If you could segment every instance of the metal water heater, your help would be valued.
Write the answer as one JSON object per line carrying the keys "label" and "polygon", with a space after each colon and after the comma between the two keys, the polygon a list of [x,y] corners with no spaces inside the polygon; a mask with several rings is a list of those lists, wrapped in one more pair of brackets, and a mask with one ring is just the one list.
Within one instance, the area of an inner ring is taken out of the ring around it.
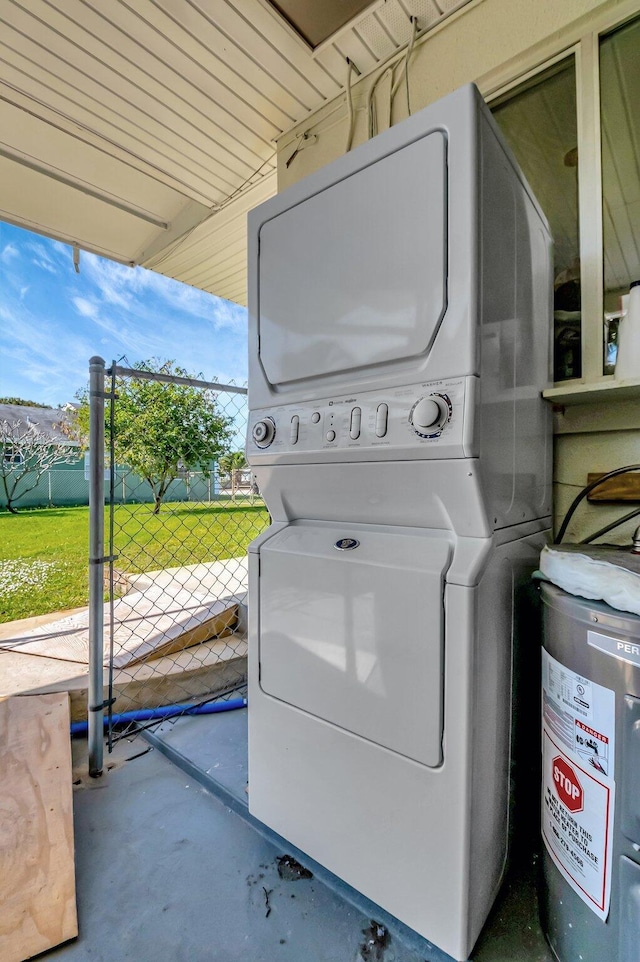
{"label": "metal water heater", "polygon": [[[640,957],[640,617],[582,597],[576,597],[551,584],[541,584],[543,608],[543,783],[542,787],[543,883],[541,895],[542,927],[559,962],[637,962]],[[611,548],[611,555],[619,560],[621,552]]]}
{"label": "metal water heater", "polygon": [[547,222],[475,86],[466,86],[364,144],[255,209],[249,219],[250,410],[247,454],[273,522],[249,549],[249,806],[252,814],[456,959],[467,959],[501,883],[508,850],[513,638],[516,594],[536,564],[550,520],[551,416],[540,395],[550,376],[552,247]]}

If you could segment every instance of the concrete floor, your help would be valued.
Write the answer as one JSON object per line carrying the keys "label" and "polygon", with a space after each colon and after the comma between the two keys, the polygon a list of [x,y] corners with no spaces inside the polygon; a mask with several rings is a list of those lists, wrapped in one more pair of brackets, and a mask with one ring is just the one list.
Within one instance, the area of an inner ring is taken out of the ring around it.
{"label": "concrete floor", "polygon": [[[111,756],[105,755],[107,770],[101,780],[86,777],[86,741],[74,741],[75,787],[74,801],[79,938],[46,956],[64,962],[209,962],[274,962],[446,962],[449,958],[249,817],[246,796],[246,710],[217,715],[182,718],[131,740],[118,741]],[[533,865],[529,860],[509,877],[471,959],[475,962],[553,962],[538,924]],[[277,860],[284,855],[296,856],[313,874],[313,878],[281,879]],[[385,928],[374,932],[372,920]]]}

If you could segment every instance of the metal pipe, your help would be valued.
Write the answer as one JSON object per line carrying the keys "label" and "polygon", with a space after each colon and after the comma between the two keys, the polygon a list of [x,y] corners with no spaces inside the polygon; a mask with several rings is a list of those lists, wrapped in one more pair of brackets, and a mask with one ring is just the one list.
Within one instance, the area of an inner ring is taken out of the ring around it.
{"label": "metal pipe", "polygon": [[[165,231],[169,230],[171,225],[144,208],[139,207],[110,192],[102,191],[85,181],[62,174],[58,168],[39,162],[27,154],[2,145],[0,149],[0,157],[4,157],[31,170],[44,175],[66,186],[142,220]],[[79,249],[74,244],[74,250]]]}
{"label": "metal pipe", "polygon": [[221,393],[229,393],[247,395],[248,389],[240,386],[224,384],[175,375],[124,367],[114,364],[109,370],[109,374],[120,377],[127,377],[158,382],[196,387]]}
{"label": "metal pipe", "polygon": [[103,735],[104,713],[103,668],[104,589],[103,584],[104,550],[104,436],[105,362],[101,357],[95,356],[90,359],[90,380],[89,393],[90,415],[89,453],[89,645],[88,710],[88,742],[89,776],[100,777],[103,772]]}
{"label": "metal pipe", "polygon": [[109,412],[108,420],[109,426],[109,532],[108,536],[109,554],[109,654],[108,681],[108,736],[107,741],[109,754],[113,751],[112,726],[114,663],[114,637],[115,623],[114,610],[115,596],[114,573],[114,525],[115,517],[114,513],[115,497],[116,468],[115,449],[115,427],[116,379],[113,369],[115,362],[113,362],[110,381]]}

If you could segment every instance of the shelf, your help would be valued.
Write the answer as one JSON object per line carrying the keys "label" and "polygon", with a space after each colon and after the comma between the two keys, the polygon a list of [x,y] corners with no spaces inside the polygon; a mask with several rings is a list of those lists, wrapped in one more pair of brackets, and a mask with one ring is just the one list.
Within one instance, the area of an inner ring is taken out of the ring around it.
{"label": "shelf", "polygon": [[612,375],[599,382],[589,384],[573,382],[558,385],[543,391],[543,397],[556,404],[568,405],[591,404],[627,400],[631,399],[640,400],[640,379],[631,379],[617,382]]}

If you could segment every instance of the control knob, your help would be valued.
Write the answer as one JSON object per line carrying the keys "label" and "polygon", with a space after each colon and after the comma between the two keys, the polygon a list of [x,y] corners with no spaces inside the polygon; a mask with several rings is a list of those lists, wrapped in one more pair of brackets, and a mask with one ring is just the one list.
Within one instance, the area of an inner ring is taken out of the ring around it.
{"label": "control knob", "polygon": [[275,424],[272,418],[268,417],[263,420],[257,421],[254,425],[252,431],[252,439],[259,448],[266,448],[271,444],[275,436]]}
{"label": "control knob", "polygon": [[422,436],[435,433],[442,427],[449,413],[445,400],[436,394],[420,398],[414,405],[409,416],[409,420],[416,432]]}

